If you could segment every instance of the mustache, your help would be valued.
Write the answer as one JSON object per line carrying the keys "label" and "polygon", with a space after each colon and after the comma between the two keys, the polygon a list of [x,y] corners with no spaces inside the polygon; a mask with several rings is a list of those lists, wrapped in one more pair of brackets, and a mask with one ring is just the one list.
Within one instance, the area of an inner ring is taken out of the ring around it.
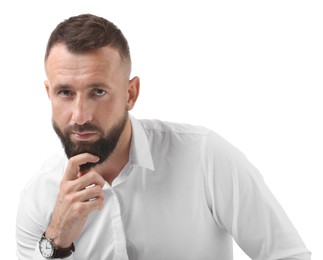
{"label": "mustache", "polygon": [[104,133],[103,129],[100,128],[100,127],[90,124],[86,123],[82,125],[75,124],[66,128],[64,132],[66,133],[77,132],[94,131],[98,132],[103,135]]}

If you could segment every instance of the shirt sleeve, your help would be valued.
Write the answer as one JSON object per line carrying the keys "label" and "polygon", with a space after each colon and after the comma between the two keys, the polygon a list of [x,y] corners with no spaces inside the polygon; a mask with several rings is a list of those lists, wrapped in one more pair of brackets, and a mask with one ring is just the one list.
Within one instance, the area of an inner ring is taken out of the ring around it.
{"label": "shirt sleeve", "polygon": [[213,215],[218,225],[229,232],[244,252],[252,259],[258,260],[269,259],[302,259],[306,260],[310,259],[310,253],[304,244],[298,233],[282,208],[266,185],[262,177],[258,171],[247,159],[241,152],[213,132],[208,135],[206,143],[207,173],[207,185],[210,192]]}
{"label": "shirt sleeve", "polygon": [[[44,217],[41,210],[36,208],[35,203],[31,203],[35,200],[34,195],[31,195],[27,188],[22,193],[20,203],[18,209],[16,223],[16,235],[17,249],[16,251],[17,259],[22,260],[47,260],[41,254],[39,248],[39,241],[42,235],[46,229],[48,221],[47,218],[49,217]],[[68,260],[73,260],[73,254],[69,257],[63,259]]]}

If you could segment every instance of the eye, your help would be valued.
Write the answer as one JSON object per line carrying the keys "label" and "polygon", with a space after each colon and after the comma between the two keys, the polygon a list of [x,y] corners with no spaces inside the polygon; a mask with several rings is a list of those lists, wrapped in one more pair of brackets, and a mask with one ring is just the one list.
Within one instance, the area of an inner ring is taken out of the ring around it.
{"label": "eye", "polygon": [[94,89],[92,93],[93,95],[98,96],[104,96],[106,93],[106,91],[102,89]]}
{"label": "eye", "polygon": [[58,95],[64,97],[68,97],[72,96],[72,92],[70,90],[64,89],[66,90],[62,90],[58,92]]}

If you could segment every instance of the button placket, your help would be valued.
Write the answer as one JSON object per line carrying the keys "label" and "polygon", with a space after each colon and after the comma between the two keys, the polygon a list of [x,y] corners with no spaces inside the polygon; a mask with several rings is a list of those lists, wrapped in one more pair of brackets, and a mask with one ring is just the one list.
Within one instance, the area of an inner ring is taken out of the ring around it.
{"label": "button placket", "polygon": [[127,260],[129,259],[127,254],[126,243],[126,238],[125,234],[122,220],[121,215],[120,204],[116,194],[113,188],[111,188],[113,205],[112,218],[112,228],[114,237],[115,249],[115,260]]}

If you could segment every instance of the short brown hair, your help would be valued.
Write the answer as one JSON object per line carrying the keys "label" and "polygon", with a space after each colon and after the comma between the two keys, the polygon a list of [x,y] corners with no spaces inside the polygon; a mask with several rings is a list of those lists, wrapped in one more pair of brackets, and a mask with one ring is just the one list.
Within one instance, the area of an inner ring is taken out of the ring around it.
{"label": "short brown hair", "polygon": [[45,61],[46,61],[53,46],[59,43],[65,44],[68,50],[73,53],[83,53],[103,47],[110,46],[117,49],[122,60],[128,62],[131,67],[131,60],[129,47],[126,39],[120,29],[111,22],[104,18],[89,14],[82,14],[80,15],[71,17],[58,24],[51,34],[47,44],[45,56]]}

